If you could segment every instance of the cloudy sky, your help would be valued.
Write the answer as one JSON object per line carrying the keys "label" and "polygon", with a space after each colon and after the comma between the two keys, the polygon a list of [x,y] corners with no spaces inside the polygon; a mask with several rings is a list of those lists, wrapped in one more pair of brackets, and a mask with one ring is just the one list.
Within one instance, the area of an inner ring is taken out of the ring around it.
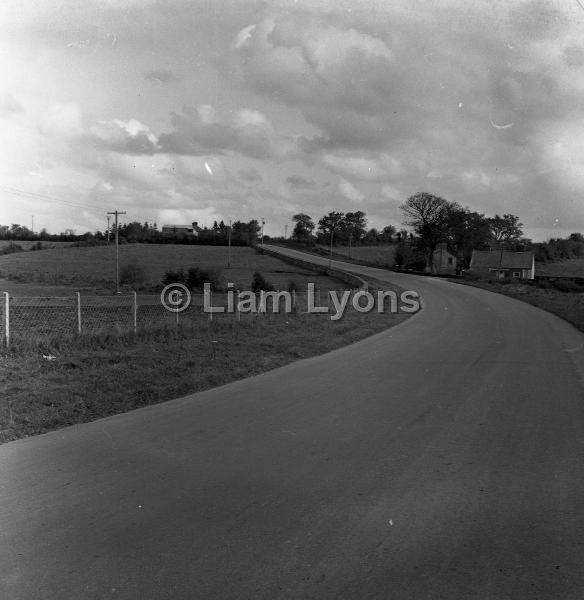
{"label": "cloudy sky", "polygon": [[215,0],[22,0],[0,6],[0,224],[20,223],[54,231],[104,229],[106,210],[126,210],[126,219],[162,223],[265,218],[267,234],[282,235],[293,214],[303,211],[317,218],[332,210],[364,210],[371,226],[400,225],[399,204],[416,191],[428,191],[487,214],[511,212],[520,216],[529,235],[538,240],[584,230],[584,3],[577,0],[498,1],[438,0],[369,1],[321,0],[267,2]]}

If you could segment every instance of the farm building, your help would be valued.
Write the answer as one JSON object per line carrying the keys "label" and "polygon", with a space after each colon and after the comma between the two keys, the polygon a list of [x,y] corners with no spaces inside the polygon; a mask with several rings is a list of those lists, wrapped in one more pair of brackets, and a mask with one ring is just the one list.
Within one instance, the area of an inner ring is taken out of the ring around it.
{"label": "farm building", "polygon": [[504,250],[489,250],[483,251],[473,250],[470,266],[470,272],[480,275],[502,279],[534,279],[535,273],[535,269],[534,256],[533,252],[516,252]]}
{"label": "farm building", "polygon": [[196,237],[204,230],[199,227],[197,222],[193,222],[192,224],[188,225],[162,225],[162,234],[170,236],[192,236]]}
{"label": "farm building", "polygon": [[445,243],[440,243],[434,253],[432,261],[432,272],[440,274],[455,274],[457,271],[457,257],[450,252],[449,252]]}

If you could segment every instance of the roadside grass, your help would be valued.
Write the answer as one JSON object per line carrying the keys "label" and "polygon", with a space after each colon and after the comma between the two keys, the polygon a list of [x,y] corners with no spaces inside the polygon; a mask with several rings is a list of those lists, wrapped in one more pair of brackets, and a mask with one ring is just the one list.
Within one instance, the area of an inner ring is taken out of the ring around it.
{"label": "roadside grass", "polygon": [[[227,269],[228,248],[219,246],[156,244],[125,244],[120,246],[120,273],[127,265],[136,265],[144,270],[146,278],[142,285],[133,289],[149,290],[159,285],[166,271],[199,267],[221,269],[226,280],[243,289],[249,289],[254,271],[260,271],[277,289],[285,289],[292,279],[300,287],[306,287],[307,282],[314,282],[317,288],[328,289],[342,289],[343,285],[338,281],[286,263],[266,254],[259,254],[251,247],[232,247],[230,265]],[[100,294],[112,292],[115,287],[115,245],[86,247],[63,247],[32,252],[22,252],[0,256],[0,291],[7,291],[14,295],[65,295],[77,291]]]}
{"label": "roadside grass", "polygon": [[[366,263],[372,266],[384,268],[392,268],[394,264],[395,245],[375,245],[371,246],[354,246],[350,248],[347,246],[333,246],[333,256],[343,260],[351,260]],[[321,250],[328,253],[329,249],[322,246],[318,246]]]}
{"label": "roadside grass", "polygon": [[468,281],[457,279],[452,281],[465,285],[470,285],[512,297],[523,301],[543,309],[560,317],[572,324],[584,333],[584,293],[572,292],[565,292],[552,288],[540,288],[533,284],[527,284],[516,282],[503,283],[491,281]]}
{"label": "roadside grass", "polygon": [[11,348],[0,352],[0,443],[119,413],[203,390],[267,371],[299,359],[317,355],[351,343],[398,324],[411,315],[403,313],[375,312],[364,314],[350,309],[340,321],[331,321],[328,314],[284,314],[265,316],[240,322],[214,321],[119,335],[106,334],[55,339],[36,345],[14,343]]}

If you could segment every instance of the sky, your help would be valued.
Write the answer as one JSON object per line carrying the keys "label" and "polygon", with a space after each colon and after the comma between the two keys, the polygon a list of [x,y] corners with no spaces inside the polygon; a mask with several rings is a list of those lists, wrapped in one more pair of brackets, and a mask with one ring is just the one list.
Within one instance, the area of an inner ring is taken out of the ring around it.
{"label": "sky", "polygon": [[211,226],[214,220],[265,219],[268,235],[290,234],[293,214],[304,212],[316,219],[331,211],[365,211],[371,227],[402,226],[401,204],[411,195],[424,190],[488,215],[510,213],[520,216],[526,234],[536,241],[584,230],[584,0],[405,0],[401,1],[323,0],[240,1],[226,0],[21,0],[0,5],[0,224],[18,223],[52,232],[105,230],[107,211],[126,211],[123,219],[170,224],[190,223]]}

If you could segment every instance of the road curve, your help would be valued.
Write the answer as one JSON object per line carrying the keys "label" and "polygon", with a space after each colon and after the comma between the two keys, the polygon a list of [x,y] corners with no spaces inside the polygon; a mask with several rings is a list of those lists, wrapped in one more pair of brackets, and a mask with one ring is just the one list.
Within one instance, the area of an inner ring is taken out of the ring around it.
{"label": "road curve", "polygon": [[562,320],[521,302],[479,289],[350,265],[345,268],[396,283],[421,294],[425,309],[401,325],[356,344],[255,377],[148,408],[0,446],[0,597],[8,599],[292,599],[581,599],[584,595],[584,390],[583,386],[584,336]]}

